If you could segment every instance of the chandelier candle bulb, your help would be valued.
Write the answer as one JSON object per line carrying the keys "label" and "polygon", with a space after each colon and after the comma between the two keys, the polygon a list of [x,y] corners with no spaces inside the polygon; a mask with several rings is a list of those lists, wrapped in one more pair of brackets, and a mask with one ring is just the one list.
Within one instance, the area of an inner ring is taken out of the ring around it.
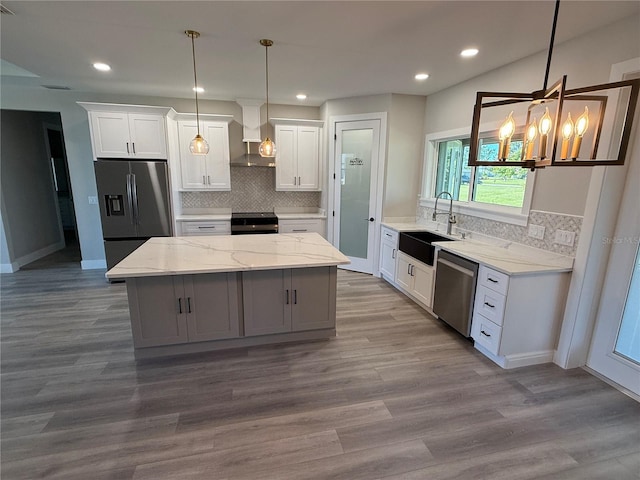
{"label": "chandelier candle bulb", "polygon": [[568,154],[569,148],[569,144],[572,137],[573,136],[574,126],[573,122],[571,118],[571,113],[568,113],[567,121],[563,124],[562,131],[563,138],[561,150],[561,159],[566,161]]}
{"label": "chandelier candle bulb", "polygon": [[587,130],[588,126],[589,119],[588,114],[588,107],[585,106],[585,109],[582,115],[576,120],[575,127],[575,136],[572,148],[571,154],[571,158],[575,160],[578,157],[581,145],[582,139]]}
{"label": "chandelier candle bulb", "polygon": [[499,133],[500,146],[499,151],[499,160],[505,160],[508,156],[510,148],[511,139],[515,131],[515,122],[512,117],[513,113],[512,111],[500,128]]}
{"label": "chandelier candle bulb", "polygon": [[534,116],[533,120],[527,128],[527,144],[525,154],[525,159],[531,160],[533,157],[533,152],[535,140],[537,136],[537,120]]}
{"label": "chandelier candle bulb", "polygon": [[539,131],[541,135],[539,147],[539,157],[542,159],[546,158],[547,145],[548,135],[551,130],[552,124],[552,120],[550,116],[548,108],[546,108],[543,116],[540,121],[539,127]]}

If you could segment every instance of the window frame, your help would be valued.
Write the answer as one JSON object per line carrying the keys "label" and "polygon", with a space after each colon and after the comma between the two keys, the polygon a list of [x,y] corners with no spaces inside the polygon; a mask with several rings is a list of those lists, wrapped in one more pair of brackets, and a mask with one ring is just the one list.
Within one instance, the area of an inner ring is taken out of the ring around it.
{"label": "window frame", "polygon": [[[458,213],[488,219],[521,226],[527,226],[533,195],[536,173],[528,170],[525,185],[525,191],[522,208],[477,202],[472,200],[468,201],[453,200],[453,210]],[[419,205],[423,207],[434,208],[438,158],[438,144],[445,141],[470,138],[469,128],[460,128],[446,131],[432,133],[426,135],[423,168],[422,184]],[[486,124],[480,125],[480,130],[484,135],[489,136],[499,128],[497,121],[495,125]],[[476,167],[469,167],[473,170],[470,179],[470,184],[475,181]]]}

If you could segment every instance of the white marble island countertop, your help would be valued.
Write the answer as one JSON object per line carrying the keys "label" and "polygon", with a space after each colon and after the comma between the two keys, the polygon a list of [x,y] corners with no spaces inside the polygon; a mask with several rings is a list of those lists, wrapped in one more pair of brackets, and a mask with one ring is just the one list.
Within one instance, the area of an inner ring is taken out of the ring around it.
{"label": "white marble island countertop", "polygon": [[332,266],[350,263],[349,259],[317,233],[300,233],[296,234],[236,235],[177,237],[153,237],[106,273],[108,279],[123,279],[135,277],[161,276],[243,271]]}

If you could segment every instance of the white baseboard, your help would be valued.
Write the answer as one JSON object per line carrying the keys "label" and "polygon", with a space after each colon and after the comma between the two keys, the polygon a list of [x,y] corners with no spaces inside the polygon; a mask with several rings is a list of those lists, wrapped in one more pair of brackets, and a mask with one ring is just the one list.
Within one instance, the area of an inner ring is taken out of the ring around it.
{"label": "white baseboard", "polygon": [[107,269],[106,260],[82,260],[81,263],[81,267],[83,270],[100,269]]}
{"label": "white baseboard", "polygon": [[475,348],[504,369],[510,369],[519,367],[549,363],[553,362],[554,351],[542,351],[530,352],[519,354],[514,354],[503,356],[495,355],[480,344],[476,342],[474,346]]}
{"label": "white baseboard", "polygon": [[19,270],[19,266],[15,263],[4,263],[0,264],[0,273],[13,273],[18,270]]}

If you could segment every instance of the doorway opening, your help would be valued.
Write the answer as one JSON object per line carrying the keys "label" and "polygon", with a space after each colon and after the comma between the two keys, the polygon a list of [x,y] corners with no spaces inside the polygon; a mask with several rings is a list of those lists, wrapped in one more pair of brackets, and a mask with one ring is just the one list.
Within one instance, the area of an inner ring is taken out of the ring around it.
{"label": "doorway opening", "polygon": [[16,110],[2,110],[2,222],[8,252],[2,263],[3,272],[11,272],[21,269],[37,269],[63,264],[80,264],[81,256],[68,162],[60,113]]}

